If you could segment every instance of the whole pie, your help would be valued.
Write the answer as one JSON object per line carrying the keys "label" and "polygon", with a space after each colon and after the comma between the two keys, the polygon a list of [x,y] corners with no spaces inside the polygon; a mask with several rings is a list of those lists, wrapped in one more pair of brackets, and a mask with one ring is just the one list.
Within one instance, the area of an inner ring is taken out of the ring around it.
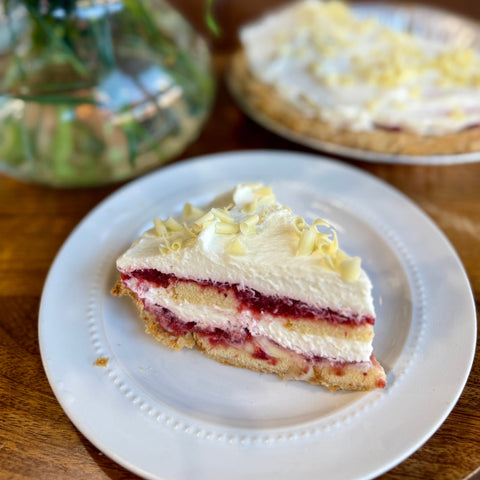
{"label": "whole pie", "polygon": [[455,46],[440,40],[391,29],[374,19],[359,15],[345,3],[305,0],[288,5],[240,29],[241,47],[232,60],[230,75],[233,87],[241,96],[247,106],[291,131],[313,139],[358,149],[391,154],[421,155],[454,154],[480,151],[480,55],[471,48]]}

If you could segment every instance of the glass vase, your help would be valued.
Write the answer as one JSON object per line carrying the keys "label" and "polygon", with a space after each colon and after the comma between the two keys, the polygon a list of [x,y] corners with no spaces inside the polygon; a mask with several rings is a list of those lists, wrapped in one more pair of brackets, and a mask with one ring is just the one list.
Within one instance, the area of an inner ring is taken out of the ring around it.
{"label": "glass vase", "polygon": [[214,98],[214,84],[208,47],[176,10],[162,0],[0,0],[0,171],[23,180],[61,187],[95,186],[126,180],[171,160],[197,137],[209,113]]}

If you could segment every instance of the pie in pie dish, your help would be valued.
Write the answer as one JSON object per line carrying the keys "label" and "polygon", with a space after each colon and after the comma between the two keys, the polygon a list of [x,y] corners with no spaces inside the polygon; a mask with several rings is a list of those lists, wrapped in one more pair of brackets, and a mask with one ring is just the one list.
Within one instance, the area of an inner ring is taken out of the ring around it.
{"label": "pie in pie dish", "polygon": [[303,0],[288,5],[242,28],[240,32],[241,49],[233,56],[229,76],[231,87],[246,107],[286,130],[311,139],[357,149],[387,154],[422,155],[456,154],[480,151],[480,53],[471,48],[455,46],[433,35],[429,38],[407,31],[396,31],[339,1]]}
{"label": "pie in pie dish", "polygon": [[310,224],[277,201],[270,187],[257,183],[238,185],[230,192],[217,198],[207,209],[201,209],[186,203],[181,218],[155,219],[153,227],[141,235],[115,263],[120,274],[112,293],[116,295],[128,295],[134,300],[146,324],[146,331],[168,347],[177,350],[196,346],[208,356],[221,363],[277,375],[287,380],[302,380],[334,390],[368,390],[385,387],[386,378],[384,370],[373,354],[375,312],[371,293],[372,284],[362,267],[360,258],[350,256],[340,249],[335,229],[326,220],[316,219]]}

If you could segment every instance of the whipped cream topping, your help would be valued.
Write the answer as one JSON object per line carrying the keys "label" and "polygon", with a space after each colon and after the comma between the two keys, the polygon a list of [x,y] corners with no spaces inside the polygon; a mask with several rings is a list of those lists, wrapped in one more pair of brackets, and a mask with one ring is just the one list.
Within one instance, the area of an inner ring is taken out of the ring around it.
{"label": "whipped cream topping", "polygon": [[162,220],[156,219],[154,228],[147,231],[117,260],[117,269],[124,274],[136,270],[153,269],[182,278],[195,280],[206,279],[215,282],[236,284],[243,288],[253,289],[265,295],[286,297],[302,301],[318,308],[329,308],[346,316],[375,317],[369,277],[360,266],[360,259],[350,257],[339,248],[336,235],[325,221],[317,221],[318,225],[309,226],[289,209],[276,202],[270,188],[259,184],[245,184],[237,186],[224,200],[223,208],[217,207],[204,211],[187,204],[182,218]]}
{"label": "whipped cream topping", "polygon": [[308,116],[318,118],[340,128],[347,128],[354,131],[367,131],[375,128],[398,129],[424,135],[440,135],[480,124],[480,54],[469,48],[455,48],[439,41],[391,30],[374,19],[359,19],[344,3],[315,0],[304,0],[283,8],[242,29],[240,35],[251,73],[261,81],[274,87],[279,95],[292,102]]}

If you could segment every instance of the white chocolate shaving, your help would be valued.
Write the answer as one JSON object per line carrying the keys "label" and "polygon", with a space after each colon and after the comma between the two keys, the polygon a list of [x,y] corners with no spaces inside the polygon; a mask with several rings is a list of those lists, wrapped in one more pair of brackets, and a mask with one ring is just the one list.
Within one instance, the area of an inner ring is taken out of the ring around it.
{"label": "white chocolate shaving", "polygon": [[359,277],[361,269],[361,260],[359,257],[355,257],[345,260],[343,260],[338,267],[338,269],[343,278],[348,281],[354,281]]}
{"label": "white chocolate shaving", "polygon": [[169,248],[170,250],[175,252],[176,251],[182,248],[183,244],[183,238],[181,237],[177,237],[170,243]]}
{"label": "white chocolate shaving", "polygon": [[244,235],[252,235],[257,233],[256,227],[253,225],[247,225],[246,223],[242,222],[240,225],[240,232]]}
{"label": "white chocolate shaving", "polygon": [[222,234],[235,234],[239,232],[239,225],[234,223],[218,222],[215,225],[215,233]]}
{"label": "white chocolate shaving", "polygon": [[316,235],[315,244],[315,250],[322,256],[327,254],[329,250],[330,246],[330,242],[329,237],[331,237],[327,234],[318,234]]}
{"label": "white chocolate shaving", "polygon": [[205,227],[212,223],[215,219],[214,215],[210,210],[198,219],[193,222],[194,230],[202,231]]}
{"label": "white chocolate shaving", "polygon": [[336,254],[338,250],[338,240],[336,232],[333,230],[332,229],[333,236],[333,240],[330,242],[328,250],[328,255],[331,255],[329,256],[334,257]]}
{"label": "white chocolate shaving", "polygon": [[242,234],[248,235],[257,233],[256,226],[257,225],[259,220],[259,217],[256,213],[248,218],[240,224],[240,230]]}
{"label": "white chocolate shaving", "polygon": [[326,221],[320,218],[316,218],[312,224],[312,228],[316,228],[318,226],[325,226],[329,228],[330,228],[330,224]]}
{"label": "white chocolate shaving", "polygon": [[183,226],[184,230],[188,237],[192,238],[196,238],[196,234],[193,231],[188,225],[184,223]]}
{"label": "white chocolate shaving", "polygon": [[184,206],[183,209],[183,218],[188,219],[188,218],[199,217],[204,214],[203,210],[187,202]]}
{"label": "white chocolate shaving", "polygon": [[258,224],[259,220],[259,216],[258,214],[254,214],[247,218],[244,222],[245,223],[252,226]]}
{"label": "white chocolate shaving", "polygon": [[261,197],[274,195],[273,194],[272,189],[270,186],[260,186],[256,188],[255,187],[254,192],[255,194]]}
{"label": "white chocolate shaving", "polygon": [[302,217],[298,216],[295,218],[295,222],[294,224],[296,229],[300,232],[305,228],[306,224],[305,220]]}
{"label": "white chocolate shaving", "polygon": [[302,231],[298,245],[296,255],[309,255],[313,252],[315,244],[316,233],[310,229],[306,229]]}
{"label": "white chocolate shaving", "polygon": [[155,231],[158,236],[162,236],[167,233],[167,229],[164,223],[161,219],[157,217],[158,218],[154,218],[153,222]]}
{"label": "white chocolate shaving", "polygon": [[178,232],[182,230],[183,228],[181,224],[176,220],[171,217],[168,217],[164,222],[165,225],[168,231],[174,232]]}
{"label": "white chocolate shaving", "polygon": [[227,211],[223,209],[213,208],[211,211],[215,217],[219,219],[222,222],[227,223],[231,223],[231,224],[235,223],[234,220]]}
{"label": "white chocolate shaving", "polygon": [[247,250],[244,244],[237,238],[235,238],[235,239],[228,243],[225,250],[227,254],[228,253],[234,255],[245,255],[247,251]]}
{"label": "white chocolate shaving", "polygon": [[258,198],[258,203],[261,205],[271,204],[271,203],[275,202],[275,196],[272,194],[265,194],[267,195],[263,195]]}

